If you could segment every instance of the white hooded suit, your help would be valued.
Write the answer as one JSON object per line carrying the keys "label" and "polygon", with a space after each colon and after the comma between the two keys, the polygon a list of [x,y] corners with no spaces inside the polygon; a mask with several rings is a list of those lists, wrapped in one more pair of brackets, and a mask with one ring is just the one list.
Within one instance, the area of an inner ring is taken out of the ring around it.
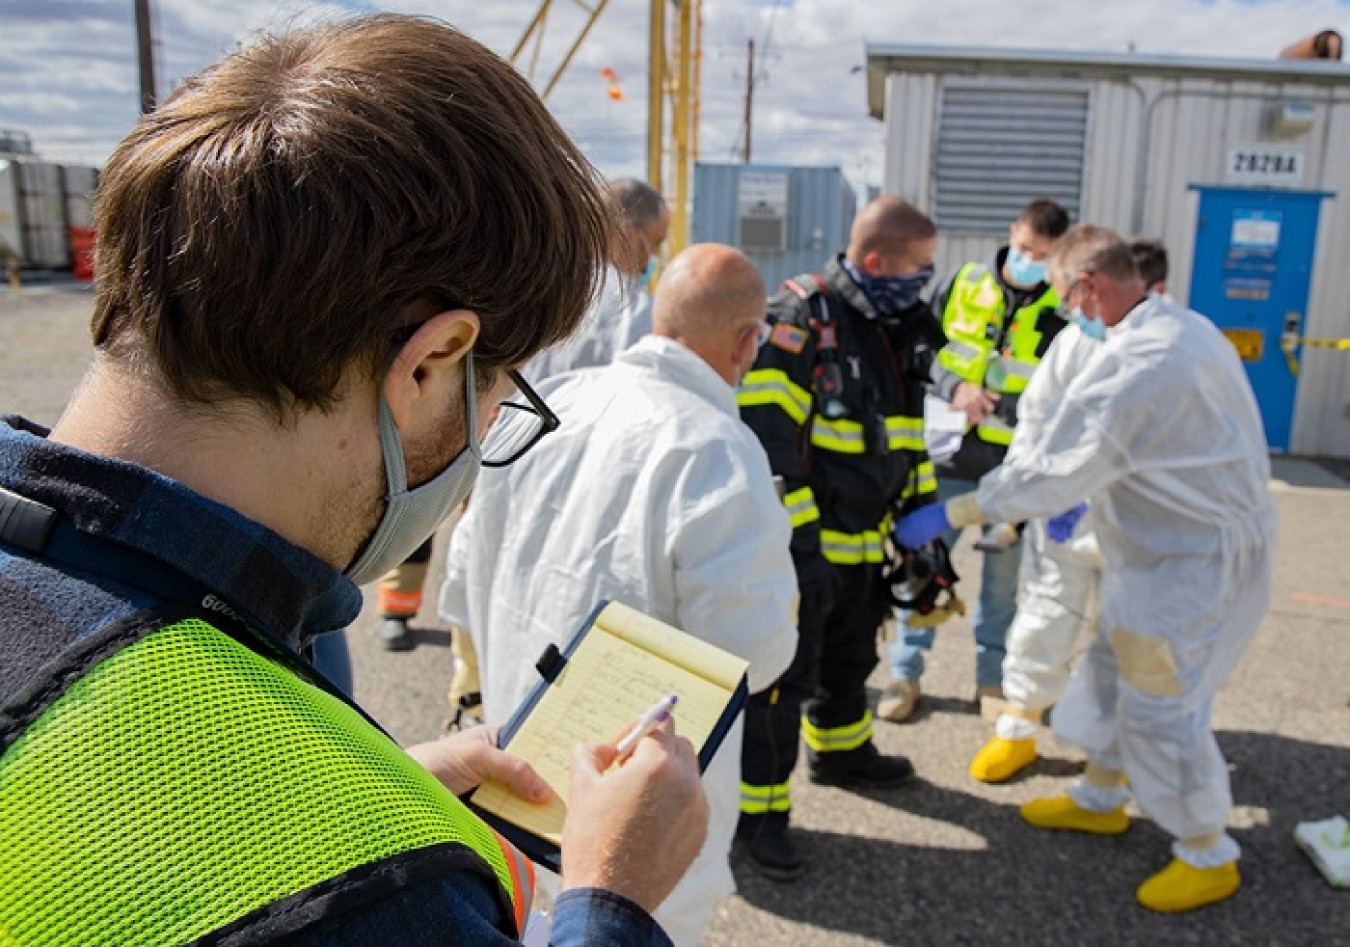
{"label": "white hooded suit", "polygon": [[[1054,714],[1055,731],[1104,768],[1126,771],[1141,810],[1179,840],[1222,833],[1231,801],[1228,774],[1210,726],[1211,703],[1263,618],[1269,599],[1276,519],[1268,488],[1269,460],[1257,404],[1232,345],[1203,317],[1162,299],[1144,299],[1110,333],[1099,354],[1071,381],[1059,404],[1036,431],[1020,427],[1004,464],[981,480],[976,501],[987,519],[1013,522],[1053,515],[1090,497],[1104,566],[1100,631]],[[1225,837],[1226,849],[1236,856],[1236,843]]]}
{"label": "white hooded suit", "polygon": [[[790,521],[774,489],[767,459],[756,437],[739,419],[733,389],[690,349],[668,338],[647,336],[607,367],[572,373],[545,383],[540,391],[563,424],[509,468],[485,470],[453,538],[441,611],[447,619],[469,629],[478,652],[487,723],[503,724],[537,680],[534,662],[549,642],[562,646],[600,599],[615,599],[747,659],[751,693],[767,688],[787,669],[796,649],[796,578],[789,552]],[[655,916],[677,945],[696,945],[717,902],[735,890],[727,859],[739,808],[741,729],[739,720],[703,776],[711,811],[708,839],[692,867]]]}
{"label": "white hooded suit", "polygon": [[[1045,519],[1031,520],[1025,529],[1021,587],[1017,615],[1009,629],[1003,671],[1004,693],[1013,704],[1025,710],[1045,710],[1061,698],[1069,678],[1069,663],[1081,631],[1095,627],[1095,608],[1101,572],[1101,561],[1090,507],[1076,525],[1071,538],[1063,543],[1049,540]],[[1073,380],[1101,351],[1103,344],[1071,325],[1056,337],[1018,403],[1018,425],[1027,440],[1035,442]],[[1010,718],[999,720],[1000,736],[1011,739],[1029,736],[1036,727]]]}

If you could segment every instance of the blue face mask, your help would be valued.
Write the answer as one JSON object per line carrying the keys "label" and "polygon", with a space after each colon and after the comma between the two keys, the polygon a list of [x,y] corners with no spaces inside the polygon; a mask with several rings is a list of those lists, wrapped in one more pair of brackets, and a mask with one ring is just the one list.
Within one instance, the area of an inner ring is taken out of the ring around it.
{"label": "blue face mask", "polygon": [[655,254],[649,256],[643,268],[638,276],[638,284],[641,288],[645,289],[649,286],[651,279],[657,268],[659,260]]}
{"label": "blue face mask", "polygon": [[858,271],[859,285],[881,315],[898,315],[917,301],[922,290],[933,278],[935,271],[931,265],[904,276],[874,276]]}
{"label": "blue face mask", "polygon": [[1009,279],[1019,287],[1032,287],[1044,282],[1047,274],[1047,267],[1045,261],[1035,261],[1015,248],[1010,248],[1005,263]]}
{"label": "blue face mask", "polygon": [[1090,317],[1085,314],[1081,307],[1075,307],[1070,314],[1069,318],[1071,322],[1078,326],[1085,335],[1099,342],[1104,342],[1106,338],[1106,324],[1098,317]]}

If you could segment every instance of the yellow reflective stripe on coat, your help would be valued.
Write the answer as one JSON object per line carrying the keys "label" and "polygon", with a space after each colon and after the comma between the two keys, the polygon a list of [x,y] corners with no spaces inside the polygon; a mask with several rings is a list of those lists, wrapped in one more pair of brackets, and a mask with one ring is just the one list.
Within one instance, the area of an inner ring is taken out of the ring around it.
{"label": "yellow reflective stripe on coat", "polygon": [[901,450],[921,451],[925,449],[924,432],[924,422],[922,417],[901,416],[886,417],[889,446],[892,451]]}
{"label": "yellow reflective stripe on coat", "polygon": [[756,815],[774,812],[788,812],[791,808],[789,782],[785,781],[779,784],[769,785],[754,785],[742,782],[741,786],[740,811],[745,814]]}
{"label": "yellow reflective stripe on coat", "polygon": [[858,565],[866,563],[880,563],[884,561],[881,532],[877,531],[867,531],[857,534],[850,534],[822,528],[820,532],[821,551],[826,560],[836,565]]}
{"label": "yellow reflective stripe on coat", "polygon": [[[916,467],[901,496],[902,500],[906,500],[916,496],[922,496],[937,492],[937,480],[933,464],[929,461],[924,461]],[[883,531],[889,531],[883,523]]]}
{"label": "yellow reflective stripe on coat", "polygon": [[820,516],[819,510],[810,487],[803,487],[784,495],[783,504],[789,515],[791,526],[795,529],[808,523],[819,520]]}
{"label": "yellow reflective stripe on coat", "polygon": [[810,413],[811,401],[810,393],[792,381],[788,374],[781,369],[766,368],[751,370],[744,378],[736,394],[739,407],[776,406],[782,410],[798,425],[804,424]]}
{"label": "yellow reflective stripe on coat", "polygon": [[813,446],[826,450],[848,454],[864,454],[866,449],[863,429],[860,423],[848,419],[830,420],[818,415],[814,418],[811,436]]}
{"label": "yellow reflective stripe on coat", "polygon": [[[831,420],[817,415],[813,421],[811,440],[814,447],[839,453],[852,454],[864,454],[867,448],[862,423],[848,419]],[[890,451],[907,450],[919,451],[925,449],[922,418],[898,415],[885,417],[888,443]]]}
{"label": "yellow reflective stripe on coat", "polygon": [[802,720],[802,736],[807,745],[818,753],[841,752],[858,748],[868,742],[872,736],[872,715],[869,711],[864,713],[862,719],[852,724],[839,727],[827,728],[816,726],[803,714]]}

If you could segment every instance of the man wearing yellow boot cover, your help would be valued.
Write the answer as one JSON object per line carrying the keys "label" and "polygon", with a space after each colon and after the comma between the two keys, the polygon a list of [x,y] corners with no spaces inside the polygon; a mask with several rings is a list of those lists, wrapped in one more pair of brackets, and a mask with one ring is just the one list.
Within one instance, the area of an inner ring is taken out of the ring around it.
{"label": "man wearing yellow boot cover", "polygon": [[[1003,669],[1005,704],[995,724],[995,734],[972,760],[969,770],[973,777],[988,784],[1007,781],[1034,763],[1038,756],[1035,738],[1046,710],[1061,698],[1070,677],[1071,661],[1081,635],[1094,633],[1100,598],[1101,559],[1090,509],[1080,506],[1046,520],[1031,520],[1025,528],[1022,576],[1017,613],[1008,631]],[[1075,377],[1103,350],[1105,330],[1071,324],[1057,336],[1018,404],[1019,427],[1027,428],[1021,437],[1029,443],[1037,443],[1045,425]]]}
{"label": "man wearing yellow boot cover", "polygon": [[983,478],[976,491],[906,515],[896,527],[896,540],[908,549],[923,545],[950,527],[1046,518],[1090,499],[1103,563],[1100,629],[1055,711],[1055,734],[1087,752],[1088,772],[1064,795],[1025,804],[1022,817],[1037,827],[1115,835],[1128,829],[1126,776],[1141,811],[1174,837],[1171,862],[1136,891],[1141,905],[1160,912],[1184,911],[1224,899],[1237,891],[1239,846],[1224,830],[1232,799],[1226,766],[1210,726],[1212,703],[1267,611],[1276,518],[1268,490],[1269,463],[1259,410],[1234,348],[1207,319],[1147,293],[1126,245],[1108,229],[1083,225],[1070,231],[1049,258],[1052,283],[1079,326],[1102,336],[1100,350],[1072,381],[1034,440],[1017,433],[1003,465]]}

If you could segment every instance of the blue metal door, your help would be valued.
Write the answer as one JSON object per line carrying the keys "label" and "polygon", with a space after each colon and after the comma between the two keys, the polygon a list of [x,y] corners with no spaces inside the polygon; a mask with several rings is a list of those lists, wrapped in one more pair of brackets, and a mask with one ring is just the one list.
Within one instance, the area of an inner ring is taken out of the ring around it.
{"label": "blue metal door", "polygon": [[1282,452],[1289,448],[1297,386],[1297,342],[1305,323],[1321,201],[1330,194],[1247,188],[1192,186],[1200,195],[1189,307],[1209,317],[1229,337],[1239,352],[1261,409],[1269,448]]}

